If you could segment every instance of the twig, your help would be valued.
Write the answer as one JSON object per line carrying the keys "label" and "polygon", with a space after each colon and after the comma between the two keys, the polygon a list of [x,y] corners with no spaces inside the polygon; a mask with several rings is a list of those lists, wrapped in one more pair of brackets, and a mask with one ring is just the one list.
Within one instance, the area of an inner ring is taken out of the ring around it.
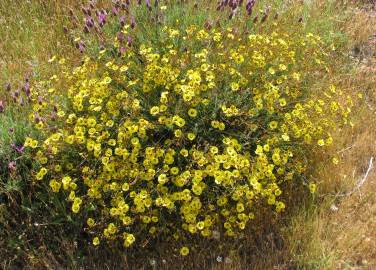
{"label": "twig", "polygon": [[366,172],[363,177],[359,180],[354,188],[350,191],[349,192],[337,195],[339,197],[347,196],[351,196],[356,190],[360,190],[361,187],[365,182],[366,181],[370,171],[373,169],[373,163],[374,157],[371,157],[370,159],[368,168]]}
{"label": "twig", "polygon": [[351,149],[353,146],[352,144],[351,146],[349,146],[343,149],[338,151],[337,154],[339,154]]}

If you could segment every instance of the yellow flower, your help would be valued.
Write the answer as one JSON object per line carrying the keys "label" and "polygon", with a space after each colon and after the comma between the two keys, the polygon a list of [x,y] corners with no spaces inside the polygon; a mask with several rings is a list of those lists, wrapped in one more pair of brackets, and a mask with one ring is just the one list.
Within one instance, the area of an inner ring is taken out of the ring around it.
{"label": "yellow flower", "polygon": [[158,106],[155,106],[150,109],[150,114],[154,116],[158,114],[160,110]]}
{"label": "yellow flower", "polygon": [[100,243],[100,241],[98,237],[94,237],[92,241],[92,242],[94,246],[98,246]]}
{"label": "yellow flower", "polygon": [[279,65],[279,70],[284,71],[287,69],[286,65],[282,64]]}
{"label": "yellow flower", "polygon": [[312,194],[316,192],[317,186],[316,188],[316,184],[312,183],[309,184],[309,189]]}
{"label": "yellow flower", "polygon": [[188,111],[188,115],[193,118],[195,118],[197,115],[197,110],[193,108],[190,108]]}
{"label": "yellow flower", "polygon": [[185,246],[180,249],[180,254],[183,256],[187,256],[189,253],[189,248]]}
{"label": "yellow flower", "polygon": [[176,129],[178,130],[175,130],[174,135],[175,133],[175,137],[180,138],[182,135],[183,134],[181,130],[180,129]]}
{"label": "yellow flower", "polygon": [[340,162],[339,161],[338,158],[334,157],[332,159],[332,163],[336,165]]}
{"label": "yellow flower", "polygon": [[187,135],[188,139],[192,141],[193,140],[197,137],[196,136],[194,133],[188,133]]}
{"label": "yellow flower", "polygon": [[31,145],[30,143],[31,148],[35,149],[38,145],[38,141],[36,140],[32,140]]}
{"label": "yellow flower", "polygon": [[320,146],[324,146],[325,145],[325,141],[323,139],[319,139],[321,140],[318,140],[317,144]]}
{"label": "yellow flower", "polygon": [[289,135],[285,133],[283,134],[281,135],[283,136],[281,136],[284,141],[289,141],[290,139]]}
{"label": "yellow flower", "polygon": [[80,209],[80,205],[75,203],[72,205],[72,212],[74,213],[78,213]]}
{"label": "yellow flower", "polygon": [[124,191],[128,191],[130,187],[131,186],[127,183],[124,183],[122,186],[122,190]]}
{"label": "yellow flower", "polygon": [[87,225],[90,227],[94,226],[95,222],[93,218],[88,218],[87,221]]}
{"label": "yellow flower", "polygon": [[235,91],[239,90],[239,86],[240,87],[238,83],[236,82],[232,82],[230,86],[232,91]]}
{"label": "yellow flower", "polygon": [[109,145],[111,146],[115,146],[116,144],[116,140],[114,139],[110,139],[108,142]]}
{"label": "yellow flower", "polygon": [[286,99],[282,98],[280,98],[279,101],[280,106],[282,107],[286,106],[287,102],[286,103]]}
{"label": "yellow flower", "polygon": [[182,149],[180,152],[181,155],[185,157],[188,157],[188,153],[189,154],[187,149]]}
{"label": "yellow flower", "polygon": [[269,127],[273,130],[277,128],[278,126],[278,122],[276,121],[272,121],[269,123]]}

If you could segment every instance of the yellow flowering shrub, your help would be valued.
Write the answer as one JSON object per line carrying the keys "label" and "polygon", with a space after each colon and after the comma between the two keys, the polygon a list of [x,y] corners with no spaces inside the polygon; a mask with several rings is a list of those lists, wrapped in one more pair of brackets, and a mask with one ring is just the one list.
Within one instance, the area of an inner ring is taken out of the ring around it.
{"label": "yellow flowering shrub", "polygon": [[[331,132],[338,126],[349,123],[348,117],[352,105],[351,100],[333,85],[314,85],[315,77],[328,71],[328,56],[319,37],[312,34],[291,36],[279,30],[270,34],[242,34],[232,29],[206,28],[191,24],[183,31],[167,27],[162,28],[158,44],[146,40],[138,45],[137,41],[119,57],[111,57],[103,49],[96,58],[86,57],[81,65],[73,69],[65,65],[64,59],[51,60],[51,64],[60,65],[61,73],[32,87],[33,111],[29,118],[41,132],[40,138],[27,138],[25,144],[35,155],[38,167],[35,173],[35,181],[47,181],[52,191],[64,194],[73,213],[87,217],[86,226],[93,233],[92,244],[99,245],[102,240],[121,240],[127,248],[147,238],[166,235],[174,239],[186,239],[190,234],[210,238],[220,232],[229,237],[238,237],[258,212],[258,205],[267,204],[273,211],[280,212],[286,207],[282,198],[283,188],[292,181],[300,181],[309,163],[306,159],[307,151],[332,144]],[[179,251],[184,256],[190,252],[187,246]],[[312,192],[317,187],[309,185]]]}

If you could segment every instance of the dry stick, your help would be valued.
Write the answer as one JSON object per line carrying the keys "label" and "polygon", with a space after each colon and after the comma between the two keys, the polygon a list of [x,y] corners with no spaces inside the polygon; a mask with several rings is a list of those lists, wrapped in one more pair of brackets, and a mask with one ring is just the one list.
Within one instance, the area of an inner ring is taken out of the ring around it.
{"label": "dry stick", "polygon": [[360,179],[357,184],[352,190],[348,192],[343,194],[339,194],[338,197],[349,196],[353,194],[356,190],[360,190],[360,188],[365,182],[366,181],[370,171],[373,169],[373,161],[374,157],[371,157],[370,159],[368,168],[366,172],[363,177],[363,178]]}
{"label": "dry stick", "polygon": [[338,151],[337,154],[339,154],[351,149],[353,146],[352,144],[351,146],[349,146],[343,149]]}

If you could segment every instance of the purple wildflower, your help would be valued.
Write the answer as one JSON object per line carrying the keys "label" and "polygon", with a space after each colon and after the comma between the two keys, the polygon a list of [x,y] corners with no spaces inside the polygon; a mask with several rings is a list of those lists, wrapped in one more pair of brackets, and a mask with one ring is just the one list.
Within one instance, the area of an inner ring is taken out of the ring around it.
{"label": "purple wildflower", "polygon": [[120,50],[120,55],[121,55],[125,54],[126,50],[126,48],[125,47],[121,47]]}
{"label": "purple wildflower", "polygon": [[131,47],[133,43],[133,39],[130,35],[129,37],[128,35],[127,42],[128,47]]}
{"label": "purple wildflower", "polygon": [[25,149],[24,145],[18,146],[16,144],[12,143],[11,145],[12,149],[16,151],[17,153],[22,154],[24,151],[24,147]]}
{"label": "purple wildflower", "polygon": [[253,8],[256,2],[256,0],[247,0],[246,5],[246,10],[248,15],[250,16],[252,14]]}
{"label": "purple wildflower", "polygon": [[86,25],[88,28],[92,28],[94,26],[94,22],[93,18],[89,16],[90,17],[86,17],[85,21]]}
{"label": "purple wildflower", "polygon": [[131,16],[130,25],[131,28],[134,29],[136,25],[135,19],[134,16]]}
{"label": "purple wildflower", "polygon": [[22,106],[24,106],[25,102],[23,97],[21,96],[20,95],[19,104]]}
{"label": "purple wildflower", "polygon": [[124,39],[124,34],[122,32],[118,32],[117,34],[117,38],[120,43],[123,43]]}
{"label": "purple wildflower", "polygon": [[152,9],[150,0],[146,0],[146,5],[150,12]]}
{"label": "purple wildflower", "polygon": [[123,26],[125,25],[125,18],[126,20],[125,16],[121,16],[119,20],[122,27]]}
{"label": "purple wildflower", "polygon": [[102,11],[97,12],[97,16],[98,22],[100,27],[103,27],[106,22],[106,20],[107,14],[105,10],[100,10]]}
{"label": "purple wildflower", "polygon": [[119,14],[119,11],[117,7],[113,7],[112,10],[113,15],[116,16]]}
{"label": "purple wildflower", "polygon": [[261,23],[265,22],[270,12],[270,6],[268,6],[263,13],[263,17],[261,19]]}
{"label": "purple wildflower", "polygon": [[0,100],[0,113],[4,112],[4,104],[2,100]]}

